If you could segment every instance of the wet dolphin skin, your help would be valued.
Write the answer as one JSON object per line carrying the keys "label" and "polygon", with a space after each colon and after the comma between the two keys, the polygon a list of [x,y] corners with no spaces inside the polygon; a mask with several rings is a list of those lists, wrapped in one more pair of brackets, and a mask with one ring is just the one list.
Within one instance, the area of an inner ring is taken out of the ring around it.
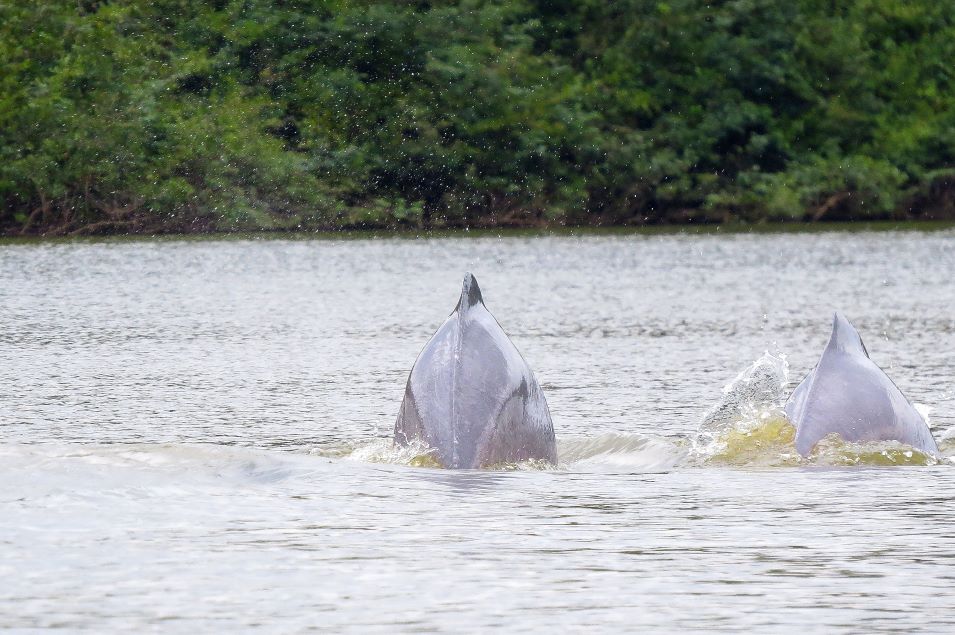
{"label": "wet dolphin skin", "polygon": [[785,412],[796,428],[795,446],[798,452],[804,456],[808,455],[819,441],[833,432],[849,442],[882,441],[899,441],[929,454],[937,454],[938,448],[926,422],[893,382],[870,358],[859,334],[846,318],[836,312],[829,341],[818,363],[796,388],[785,405]]}
{"label": "wet dolphin skin", "polygon": [[552,421],[544,395],[530,368],[485,305],[476,278],[466,273],[459,303],[420,353],[411,371],[395,427],[395,444],[406,445],[417,442],[427,445],[440,463],[447,468],[475,468],[534,459],[557,463],[556,446]]}

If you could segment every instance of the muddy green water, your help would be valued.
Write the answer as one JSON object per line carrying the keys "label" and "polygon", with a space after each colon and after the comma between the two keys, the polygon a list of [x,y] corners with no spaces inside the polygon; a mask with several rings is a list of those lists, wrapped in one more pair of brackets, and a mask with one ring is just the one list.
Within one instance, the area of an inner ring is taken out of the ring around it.
{"label": "muddy green water", "polygon": [[[301,631],[311,628],[392,632],[568,631],[949,632],[955,627],[955,355],[955,231],[785,234],[676,234],[345,240],[193,240],[0,244],[0,614],[0,627],[112,631]],[[477,274],[489,308],[533,367],[548,397],[562,459],[555,469],[461,472],[414,467],[412,458],[392,450],[389,439],[408,372],[417,353],[454,305],[466,269]],[[811,368],[827,340],[832,310],[842,310],[859,329],[873,358],[928,415],[943,456],[928,460],[896,447],[831,447],[806,461],[794,458],[791,444],[757,420],[729,421],[730,439],[701,445],[696,431],[737,373],[769,351],[789,364],[788,390]]]}

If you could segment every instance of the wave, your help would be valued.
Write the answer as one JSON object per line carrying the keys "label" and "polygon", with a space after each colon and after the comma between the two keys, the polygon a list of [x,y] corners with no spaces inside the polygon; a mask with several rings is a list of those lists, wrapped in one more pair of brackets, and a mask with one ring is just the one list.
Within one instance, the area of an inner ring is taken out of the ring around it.
{"label": "wave", "polygon": [[[940,456],[933,456],[897,442],[847,443],[834,434],[821,441],[807,458],[799,455],[794,446],[795,430],[781,408],[788,394],[788,365],[784,354],[767,352],[747,367],[724,387],[718,400],[704,413],[694,436],[665,436],[613,431],[593,436],[558,437],[558,465],[535,460],[490,466],[488,471],[657,472],[689,467],[772,468],[815,466],[922,466],[955,463],[955,426],[937,435]],[[262,450],[242,447],[195,444],[64,444],[0,445],[0,478],[12,479],[25,487],[53,490],[78,486],[109,487],[124,480],[144,484],[169,483],[169,472],[187,476],[182,483],[265,483],[309,475],[331,462],[344,461],[423,468],[441,468],[432,451],[424,445],[396,446],[390,437],[345,441],[309,447],[288,447],[284,450]],[[921,414],[929,421],[927,407],[916,404]]]}
{"label": "wave", "polygon": [[[785,354],[766,352],[736,375],[722,390],[720,397],[703,415],[695,435],[688,438],[614,432],[588,437],[558,438],[558,466],[536,461],[491,467],[487,469],[529,469],[533,470],[654,472],[686,467],[776,468],[814,466],[924,466],[955,462],[955,428],[939,437],[940,456],[936,457],[897,442],[848,443],[835,434],[823,439],[808,457],[803,457],[794,449],[795,429],[784,413],[783,406],[789,391],[789,369]],[[397,447],[387,438],[331,451],[335,455],[354,460],[436,468],[441,467],[426,446]],[[920,414],[928,420],[928,409],[917,404]]]}
{"label": "wave", "polygon": [[935,465],[945,460],[896,441],[886,441],[855,443],[845,441],[837,435],[831,434],[822,440],[807,457],[801,456],[794,447],[795,428],[781,411],[766,410],[755,419],[741,419],[707,445],[697,449],[693,456],[699,465],[718,465],[745,468],[820,466],[828,467],[849,466],[922,466]]}
{"label": "wave", "polygon": [[139,492],[181,489],[185,493],[194,488],[267,484],[311,475],[324,468],[322,463],[300,453],[229,446],[194,444],[0,444],[0,478],[4,481],[7,492],[29,492],[31,496],[55,496],[62,493],[83,491],[122,494],[134,490]]}
{"label": "wave", "polygon": [[[927,466],[942,463],[955,447],[939,448],[942,456],[937,457],[895,441],[849,443],[834,433],[823,439],[806,458],[801,456],[794,447],[795,428],[782,409],[787,396],[788,366],[784,355],[767,353],[737,375],[735,379],[725,386],[721,398],[703,417],[690,454],[692,462],[701,465],[719,465],[748,468],[806,466]],[[928,423],[928,409],[918,404],[919,411]]]}
{"label": "wave", "polygon": [[[653,437],[637,434],[607,433],[593,437],[580,437],[558,438],[558,464],[533,459],[519,462],[496,464],[483,469],[490,471],[566,471],[608,469],[629,469],[635,471],[656,471],[669,469],[679,464],[687,454],[687,444],[685,440],[673,440],[661,437]],[[355,461],[441,469],[442,465],[434,456],[433,451],[424,444],[411,445],[406,447],[395,445],[391,439],[382,438],[320,450],[321,455]]]}
{"label": "wave", "polygon": [[378,439],[352,447],[343,457],[347,459],[365,462],[404,465],[413,467],[442,468],[441,463],[435,458],[433,449],[423,444],[413,444],[406,446],[400,446],[396,444],[390,439]]}
{"label": "wave", "polygon": [[686,439],[614,432],[587,438],[567,438],[558,440],[558,454],[560,467],[565,470],[584,471],[623,470],[641,472],[666,471],[683,464],[688,456],[689,444]]}

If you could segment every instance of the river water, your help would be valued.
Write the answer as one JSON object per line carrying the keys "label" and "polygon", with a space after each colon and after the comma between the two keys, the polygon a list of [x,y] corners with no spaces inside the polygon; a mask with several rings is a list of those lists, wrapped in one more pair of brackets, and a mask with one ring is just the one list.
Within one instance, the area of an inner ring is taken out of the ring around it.
{"label": "river water", "polygon": [[[657,234],[325,240],[178,240],[5,244],[0,251],[0,627],[170,631],[247,630],[510,631],[645,630],[656,631],[951,632],[955,624],[955,418],[955,230],[792,234]],[[391,447],[390,436],[409,369],[420,349],[455,305],[465,270],[478,277],[488,306],[534,369],[549,401],[559,442],[559,466],[461,472],[426,468]],[[858,328],[872,357],[928,416],[943,456],[926,458],[890,444],[864,448],[834,443],[805,461],[797,457],[773,408],[812,366],[827,341],[833,310],[842,311]],[[739,408],[737,373],[761,359],[784,377],[778,400]],[[719,410],[724,418],[714,438],[700,442],[699,424]]]}

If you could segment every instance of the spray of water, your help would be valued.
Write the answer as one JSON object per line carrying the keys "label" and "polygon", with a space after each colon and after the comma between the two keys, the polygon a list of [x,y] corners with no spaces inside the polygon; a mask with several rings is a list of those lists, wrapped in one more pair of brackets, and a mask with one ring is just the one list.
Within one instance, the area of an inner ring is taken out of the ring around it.
{"label": "spray of water", "polygon": [[698,460],[714,459],[720,461],[722,457],[751,455],[751,447],[761,451],[766,446],[791,446],[795,434],[782,410],[788,378],[788,364],[784,355],[767,352],[744,369],[729,383],[724,387],[719,400],[704,414],[692,446],[692,455]]}
{"label": "spray of water", "polygon": [[[895,441],[851,443],[834,434],[822,440],[808,457],[802,457],[794,448],[795,429],[782,409],[788,392],[788,365],[784,355],[767,353],[737,375],[723,390],[720,400],[704,414],[690,453],[693,461],[705,465],[724,465],[740,467],[839,466],[933,465],[939,462],[937,458]],[[928,410],[920,407],[920,411],[927,420]]]}
{"label": "spray of water", "polygon": [[[689,466],[721,466],[741,468],[760,468],[814,466],[861,466],[932,465],[953,460],[935,457],[894,441],[858,443],[847,443],[835,434],[823,439],[808,457],[802,457],[794,447],[795,429],[782,409],[789,392],[789,370],[785,354],[766,352],[743,370],[724,387],[719,398],[703,415],[696,434],[689,439],[615,432],[586,437],[558,438],[559,466],[537,461],[490,466],[490,470],[538,470],[654,472]],[[378,439],[336,450],[335,456],[353,460],[436,468],[442,467],[430,449],[422,445],[398,447],[389,439]],[[955,454],[955,433],[955,428],[939,437],[943,456]],[[928,420],[928,408],[917,404],[921,414]]]}

